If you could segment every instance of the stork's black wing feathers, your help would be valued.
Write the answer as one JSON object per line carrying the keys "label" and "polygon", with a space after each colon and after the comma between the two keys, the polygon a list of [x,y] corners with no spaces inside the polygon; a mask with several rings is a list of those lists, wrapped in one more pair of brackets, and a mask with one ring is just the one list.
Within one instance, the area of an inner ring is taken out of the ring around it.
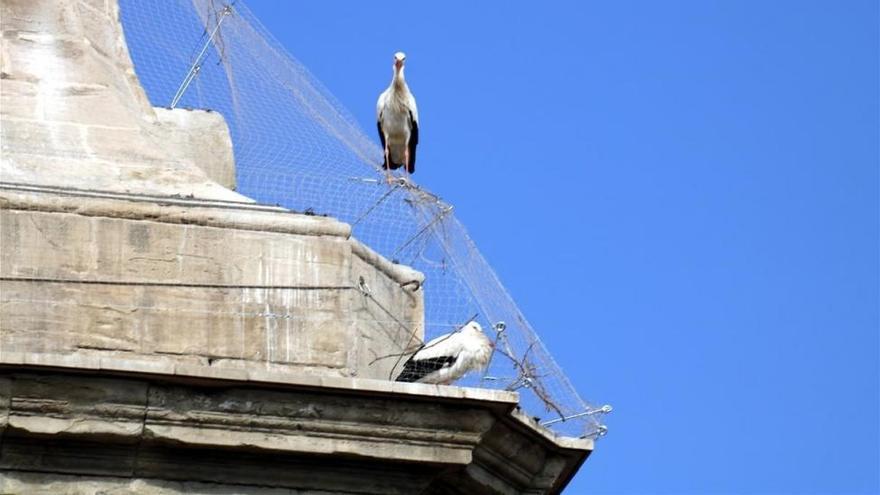
{"label": "stork's black wing feathers", "polygon": [[383,168],[388,170],[389,165],[385,159],[384,156],[386,144],[385,140],[385,136],[382,127],[381,118],[380,114],[380,120],[377,121],[377,127],[382,147],[383,155]]}
{"label": "stork's black wing feathers", "polygon": [[443,368],[451,366],[457,358],[453,356],[440,356],[438,357],[416,360],[411,357],[404,365],[403,369],[396,379],[396,381],[405,382],[414,382],[433,372]]}
{"label": "stork's black wing feathers", "polygon": [[419,134],[418,123],[413,118],[412,112],[410,110],[409,114],[411,126],[411,130],[409,144],[408,142],[410,162],[407,171],[411,174],[415,172],[416,154],[416,147],[418,143]]}

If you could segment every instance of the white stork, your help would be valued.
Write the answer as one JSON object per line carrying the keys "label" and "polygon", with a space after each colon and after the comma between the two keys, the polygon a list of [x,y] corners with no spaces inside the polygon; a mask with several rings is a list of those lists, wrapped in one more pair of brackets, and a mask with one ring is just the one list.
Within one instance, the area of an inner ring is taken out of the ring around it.
{"label": "white stork", "polygon": [[481,327],[478,323],[471,321],[461,328],[452,333],[435,338],[427,343],[408,359],[396,381],[407,382],[417,382],[439,384],[448,384],[460,378],[470,371],[482,369],[486,367],[492,354],[493,345],[483,332]]}
{"label": "white stork", "polygon": [[403,166],[408,174],[415,173],[416,147],[418,143],[418,112],[415,99],[407,86],[404,76],[404,66],[406,55],[402,52],[398,52],[394,54],[393,76],[390,86],[380,95],[377,102],[377,126],[384,153],[384,165],[389,183],[391,182],[390,170],[395,170]]}

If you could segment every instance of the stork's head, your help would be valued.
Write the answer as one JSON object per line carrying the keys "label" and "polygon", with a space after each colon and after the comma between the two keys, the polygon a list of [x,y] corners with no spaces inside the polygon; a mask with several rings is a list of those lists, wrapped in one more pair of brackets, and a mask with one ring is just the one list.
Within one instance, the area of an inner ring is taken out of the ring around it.
{"label": "stork's head", "polygon": [[394,66],[396,71],[400,71],[403,68],[406,56],[404,52],[396,52],[394,55]]}
{"label": "stork's head", "polygon": [[483,340],[489,343],[490,347],[494,347],[490,340],[486,336],[483,332],[480,324],[475,321],[471,321],[466,324],[462,330],[464,332],[477,336]]}
{"label": "stork's head", "polygon": [[471,321],[464,326],[461,331],[467,338],[469,342],[468,347],[470,347],[472,363],[475,369],[483,369],[488,365],[494,351],[494,345],[483,332],[480,324],[475,321]]}
{"label": "stork's head", "polygon": [[464,330],[475,333],[482,333],[482,328],[480,324],[478,322],[474,321],[470,321],[465,325]]}

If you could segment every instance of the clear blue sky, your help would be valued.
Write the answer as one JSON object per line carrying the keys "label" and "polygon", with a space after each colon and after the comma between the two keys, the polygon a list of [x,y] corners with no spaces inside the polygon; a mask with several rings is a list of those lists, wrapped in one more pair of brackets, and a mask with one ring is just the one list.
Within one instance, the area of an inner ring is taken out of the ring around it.
{"label": "clear blue sky", "polygon": [[819,1],[388,2],[290,2],[247,0],[250,7],[283,44],[310,69],[373,134],[375,98],[390,80],[392,52],[407,51],[407,78],[420,103],[421,135],[417,180],[449,200],[564,370],[589,400],[614,404],[609,433],[565,493],[877,493],[880,489],[880,380],[878,328],[878,86],[878,2],[857,0]]}

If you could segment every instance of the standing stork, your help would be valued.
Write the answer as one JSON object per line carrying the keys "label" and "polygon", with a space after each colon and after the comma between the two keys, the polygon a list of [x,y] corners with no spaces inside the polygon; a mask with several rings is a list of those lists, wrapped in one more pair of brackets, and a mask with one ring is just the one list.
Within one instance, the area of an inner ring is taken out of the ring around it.
{"label": "standing stork", "polygon": [[377,103],[377,126],[384,153],[384,166],[389,184],[392,180],[390,170],[395,170],[403,166],[408,175],[415,172],[416,149],[419,134],[418,123],[418,112],[415,99],[407,86],[404,76],[405,53],[397,51],[394,55],[393,74],[390,86],[380,94]]}
{"label": "standing stork", "polygon": [[415,382],[439,384],[449,384],[471,371],[482,369],[486,367],[491,357],[494,346],[482,331],[481,327],[477,322],[471,321],[456,331],[436,338],[428,342],[412,355],[404,365],[403,369],[395,380],[402,382]]}

